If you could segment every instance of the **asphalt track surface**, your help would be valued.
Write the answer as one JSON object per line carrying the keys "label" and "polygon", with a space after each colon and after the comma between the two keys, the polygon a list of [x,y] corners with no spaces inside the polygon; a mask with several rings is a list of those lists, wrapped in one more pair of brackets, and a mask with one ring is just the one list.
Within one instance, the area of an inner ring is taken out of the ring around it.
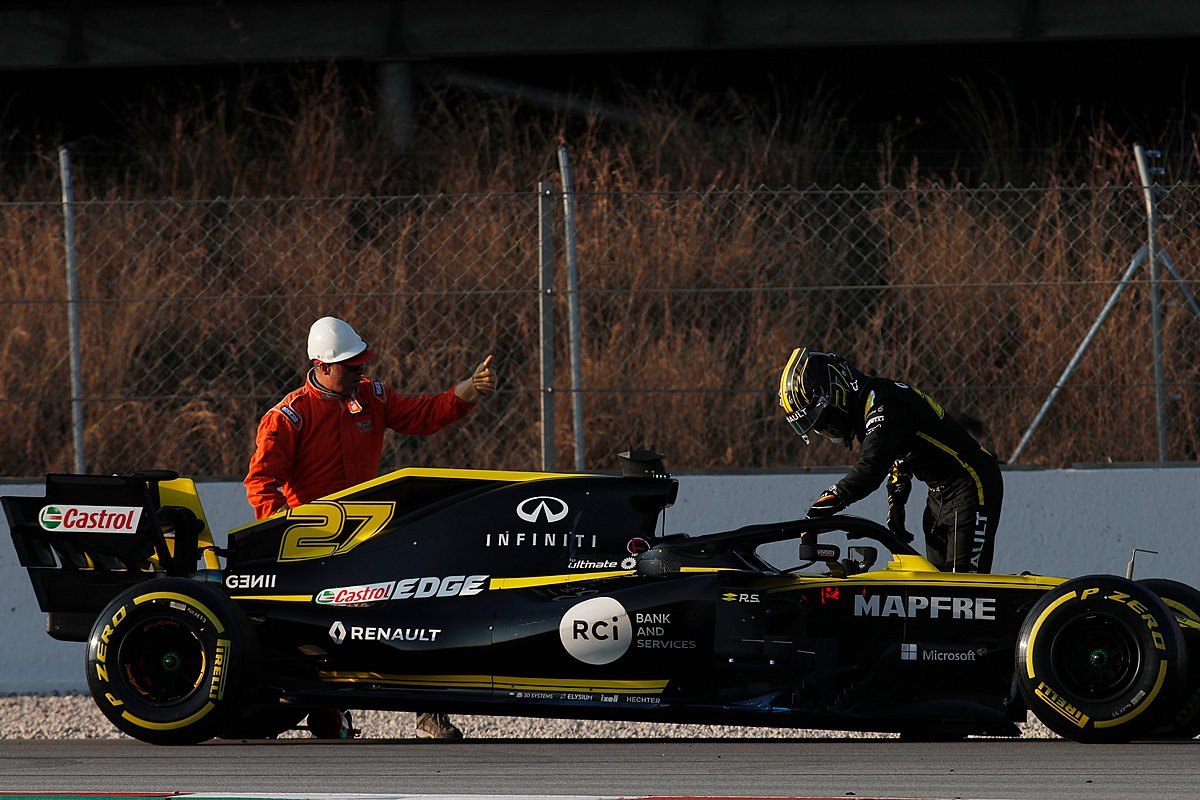
{"label": "asphalt track surface", "polygon": [[1192,800],[1200,795],[1200,740],[1096,746],[1053,740],[972,740],[948,743],[914,743],[894,739],[594,740],[487,740],[452,742],[383,739],[332,741],[299,739],[253,743],[217,741],[194,747],[157,747],[130,740],[0,740],[0,792],[93,793],[138,792],[232,793],[242,797],[278,794],[367,793],[395,796],[446,795],[618,797],[675,796],[881,798],[960,798],[1008,800],[1126,800],[1144,798]]}

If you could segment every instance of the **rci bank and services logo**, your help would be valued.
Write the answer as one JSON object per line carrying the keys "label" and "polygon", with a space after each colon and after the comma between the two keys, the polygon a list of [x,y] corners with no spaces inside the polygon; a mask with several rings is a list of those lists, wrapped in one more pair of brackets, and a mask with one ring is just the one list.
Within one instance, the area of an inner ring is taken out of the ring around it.
{"label": "rci bank and services logo", "polygon": [[633,636],[633,629],[626,610],[619,601],[610,597],[595,597],[578,603],[570,608],[561,619],[559,628],[560,640],[569,654],[582,662],[595,665],[607,664],[617,660],[629,649]]}

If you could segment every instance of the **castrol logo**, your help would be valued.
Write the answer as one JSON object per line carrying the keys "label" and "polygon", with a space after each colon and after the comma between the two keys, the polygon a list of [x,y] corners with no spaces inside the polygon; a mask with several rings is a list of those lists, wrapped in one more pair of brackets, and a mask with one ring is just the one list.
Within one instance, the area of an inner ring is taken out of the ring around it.
{"label": "castrol logo", "polygon": [[142,507],[120,507],[77,505],[46,505],[39,513],[39,524],[45,530],[54,532],[109,533],[132,534],[136,532],[142,511]]}
{"label": "castrol logo", "polygon": [[364,585],[331,588],[325,589],[318,593],[314,599],[317,604],[341,606],[356,605],[390,599],[395,586],[395,581],[384,582]]}

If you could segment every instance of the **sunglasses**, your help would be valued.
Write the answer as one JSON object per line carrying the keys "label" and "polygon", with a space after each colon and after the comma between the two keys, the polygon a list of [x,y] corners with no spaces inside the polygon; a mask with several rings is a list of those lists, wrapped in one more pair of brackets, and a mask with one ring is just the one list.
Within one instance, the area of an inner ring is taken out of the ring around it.
{"label": "sunglasses", "polygon": [[336,362],[330,363],[326,362],[324,366],[333,367],[340,367],[345,370],[352,373],[359,374],[363,373],[365,368],[365,364],[358,364],[352,365],[341,362]]}

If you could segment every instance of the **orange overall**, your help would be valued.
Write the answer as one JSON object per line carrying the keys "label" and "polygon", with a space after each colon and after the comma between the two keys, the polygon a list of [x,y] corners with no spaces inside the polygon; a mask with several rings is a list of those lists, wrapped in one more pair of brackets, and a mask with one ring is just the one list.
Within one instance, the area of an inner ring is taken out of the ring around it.
{"label": "orange overall", "polygon": [[244,483],[248,499],[259,519],[377,477],[385,428],[404,434],[429,435],[466,415],[474,406],[456,396],[453,387],[437,395],[404,396],[375,381],[363,378],[352,397],[346,398],[323,390],[310,371],[306,384],[285,397],[262,417],[257,433],[256,446]]}

